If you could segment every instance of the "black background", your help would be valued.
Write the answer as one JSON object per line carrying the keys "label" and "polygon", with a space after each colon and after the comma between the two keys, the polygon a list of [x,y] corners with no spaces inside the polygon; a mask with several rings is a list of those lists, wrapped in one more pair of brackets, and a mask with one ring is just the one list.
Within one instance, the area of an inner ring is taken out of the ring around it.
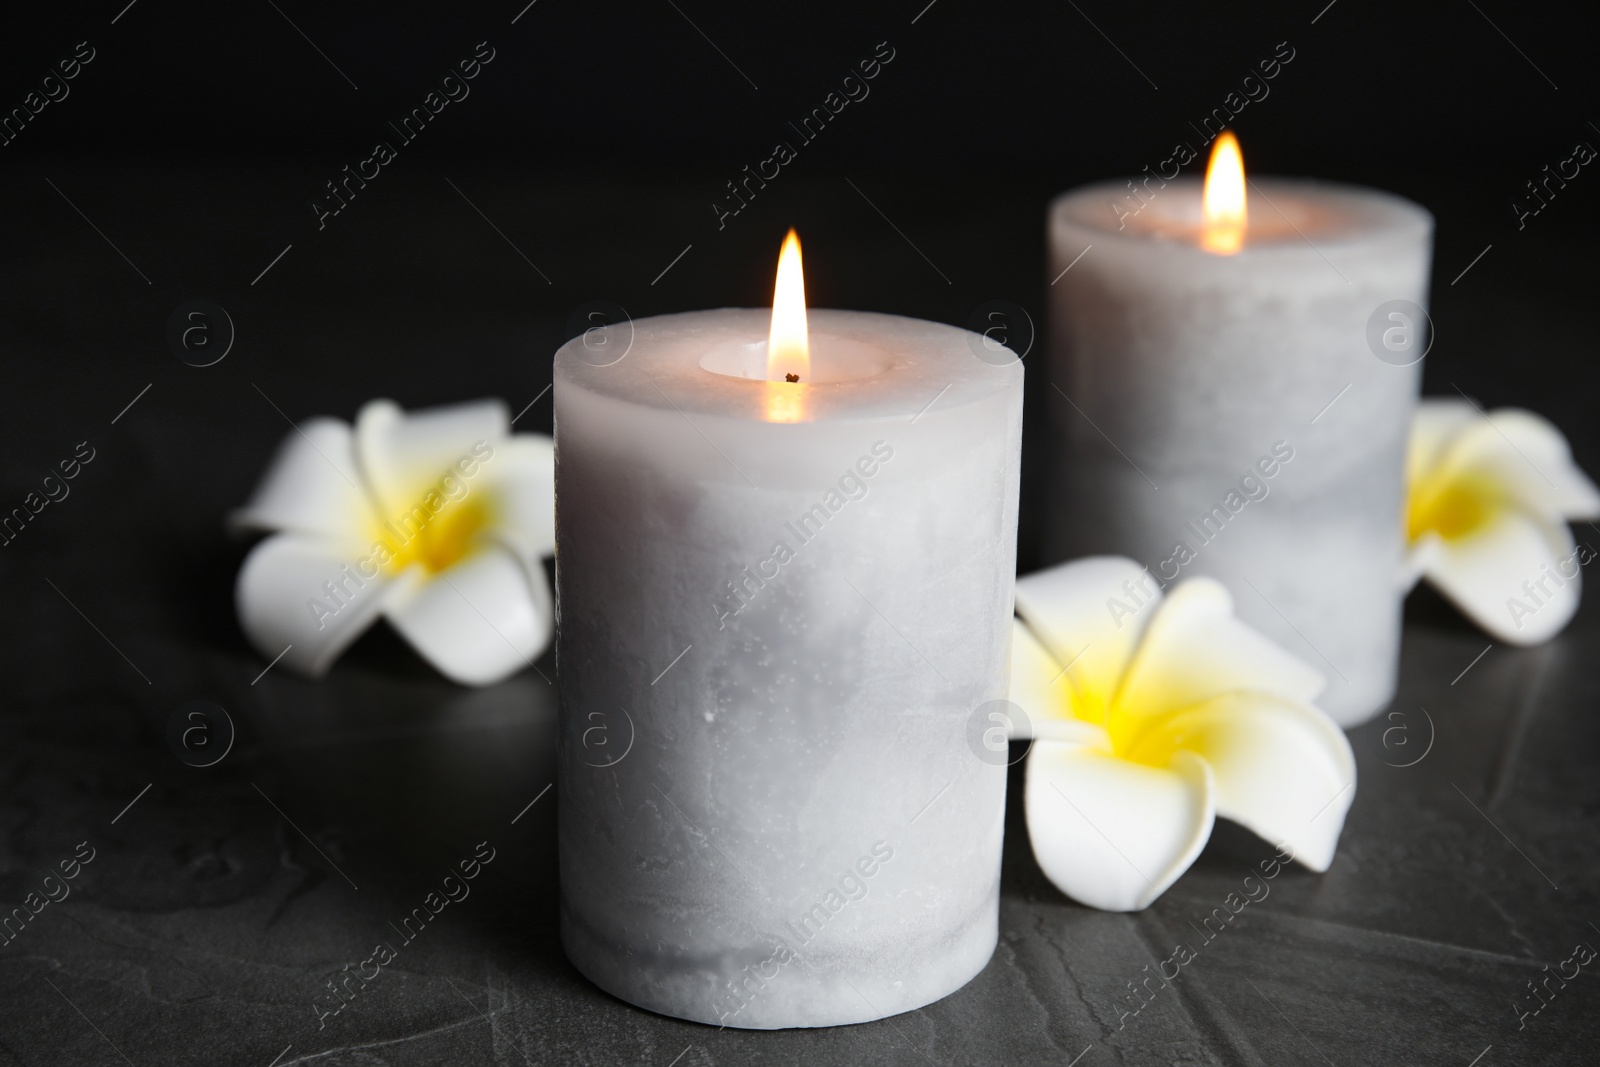
{"label": "black background", "polygon": [[[352,413],[375,395],[413,406],[500,395],[517,411],[543,391],[573,308],[603,298],[634,314],[768,302],[774,253],[790,224],[805,240],[810,301],[964,323],[985,300],[1010,300],[1044,323],[1044,206],[1055,192],[1155,165],[1284,41],[1295,56],[1236,122],[1249,170],[1386,187],[1428,206],[1438,220],[1425,391],[1535,408],[1558,422],[1587,470],[1600,470],[1593,286],[1600,180],[1589,166],[1521,229],[1512,202],[1581,140],[1597,146],[1592,19],[1581,5],[1308,3],[811,5],[605,4],[211,5],[119,0],[8,14],[0,44],[0,110],[19,106],[40,77],[87,40],[97,56],[0,154],[0,504],[9,509],[84,438],[99,452],[71,492],[0,553],[5,695],[0,701],[0,902],[9,905],[85,836],[101,847],[77,894],[0,952],[0,1063],[268,1063],[285,1045],[326,1062],[597,1062],[1021,1062],[1144,1063],[1455,1062],[1582,1062],[1595,1032],[1584,978],[1522,1031],[1511,999],[1595,930],[1597,688],[1590,666],[1600,615],[1592,606],[1551,646],[1523,652],[1492,646],[1423,591],[1409,604],[1400,713],[1438,723],[1435,750],[1410,769],[1386,718],[1352,733],[1362,783],[1333,872],[1296,872],[1158,1008],[1118,1031],[1115,999],[1191,915],[1208,912],[1267,847],[1223,828],[1191,873],[1141,916],[1095,914],[1064,901],[1036,870],[1017,819],[1009,824],[1000,950],[989,971],[955,997],[896,1021],[816,1034],[747,1035],[670,1022],[621,1006],[581,981],[555,943],[554,824],[548,798],[512,828],[507,821],[549,781],[554,709],[534,673],[482,692],[451,688],[379,629],[319,685],[268,673],[234,624],[230,589],[243,549],[221,532],[294,418]],[[315,1029],[310,1000],[450,863],[486,835],[505,847],[478,902],[330,1032]],[[319,230],[310,203],[482,40],[497,57],[346,209]],[[896,57],[784,172],[721,228],[711,203],[884,40]],[[229,760],[206,772],[183,766],[162,741],[172,710],[196,697],[227,707],[241,735]],[[220,302],[238,329],[233,351],[215,367],[185,366],[164,338],[172,309],[192,298]],[[1048,375],[1031,353],[1021,566],[1046,564],[1037,530]],[[517,428],[550,430],[547,394]]]}
{"label": "black background", "polygon": [[[1599,382],[1584,349],[1596,326],[1583,265],[1600,216],[1585,170],[1521,228],[1513,205],[1581,140],[1600,145],[1588,108],[1593,92],[1591,19],[1578,5],[1534,9],[1371,5],[1168,5],[1155,9],[937,4],[911,11],[848,4],[766,9],[551,4],[293,11],[264,2],[234,9],[137,3],[32,16],[0,43],[1,105],[15,107],[54,64],[87,39],[97,58],[1,153],[15,309],[11,353],[28,360],[30,286],[83,286],[82,300],[123,311],[120,351],[131,379],[173,373],[159,323],[182,299],[213,298],[228,308],[241,334],[237,355],[290,377],[304,402],[285,410],[344,414],[376,392],[413,404],[477,395],[535,396],[572,310],[589,299],[610,299],[636,316],[695,307],[767,303],[773,250],[790,224],[805,240],[812,303],[902,313],[963,324],[985,300],[1008,299],[1043,322],[1043,209],[1051,195],[1085,182],[1160,166],[1180,140],[1204,148],[1193,127],[1286,42],[1294,57],[1235,121],[1252,173],[1314,176],[1387,188],[1426,204],[1439,218],[1432,306],[1438,343],[1426,367],[1426,390],[1540,407],[1573,435],[1579,455],[1595,467],[1585,405]],[[389,129],[483,40],[497,57],[415,142],[402,146]],[[885,40],[896,57],[811,145],[790,130]],[[400,156],[321,230],[311,203],[385,138]],[[801,156],[719,228],[726,183],[769,156],[778,139],[797,144]],[[402,369],[391,335],[452,359],[453,389]],[[38,391],[65,405],[78,384],[60,364]],[[136,274],[63,202],[63,193],[136,265]],[[1042,425],[1043,374],[1030,381],[1032,424]],[[1022,563],[1044,563],[1025,514]],[[204,379],[210,391],[245,371],[235,364]],[[295,246],[257,286],[249,283],[289,243]],[[293,361],[317,345],[315,377]]]}

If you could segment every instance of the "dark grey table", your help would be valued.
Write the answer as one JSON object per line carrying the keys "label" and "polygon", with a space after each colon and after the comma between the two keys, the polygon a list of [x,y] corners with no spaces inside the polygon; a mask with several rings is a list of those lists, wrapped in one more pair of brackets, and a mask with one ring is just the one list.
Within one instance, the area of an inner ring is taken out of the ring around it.
{"label": "dark grey table", "polygon": [[[1600,1004],[1590,965],[1521,1027],[1515,1006],[1581,942],[1598,945],[1600,681],[1593,668],[1600,618],[1595,596],[1561,638],[1535,651],[1494,646],[1425,592],[1409,605],[1399,694],[1389,714],[1352,733],[1360,784],[1336,861],[1323,877],[1293,868],[1208,942],[1195,930],[1272,848],[1222,823],[1195,867],[1143,914],[1101,914],[1066,901],[1038,872],[1012,791],[998,952],[979,978],[946,1000],[892,1020],[817,1032],[743,1033],[660,1018],[607,997],[575,973],[559,949],[553,780],[554,689],[533,670],[483,691],[446,684],[385,631],[372,632],[320,684],[290,678],[248,650],[232,618],[231,583],[244,549],[221,532],[293,418],[351,414],[363,399],[388,394],[408,406],[498,394],[518,409],[541,394],[570,309],[591,298],[614,299],[635,313],[762,300],[785,212],[813,218],[807,277],[815,300],[960,321],[988,297],[1042,307],[1042,188],[954,188],[856,175],[953,281],[948,287],[838,176],[797,176],[765,220],[706,236],[703,181],[635,183],[413,165],[321,234],[252,205],[297,206],[319,182],[316,162],[270,171],[63,158],[0,173],[8,230],[0,264],[4,501],[8,509],[82,440],[97,452],[71,489],[0,552],[0,906],[15,908],[63,861],[90,854],[63,901],[49,903],[0,949],[0,1064],[772,1064],[1541,1064],[1594,1062]],[[1591,470],[1600,469],[1593,415],[1592,304],[1581,300],[1583,249],[1554,230],[1482,263],[1434,307],[1442,340],[1428,367],[1430,389],[1536,406],[1562,422]],[[362,960],[481,841],[495,852],[483,874],[336,1016],[328,983]],[[173,307],[192,297],[221,302],[238,330],[233,351],[213,368],[183,365],[162,334]],[[238,731],[230,752],[208,769],[182,763],[165,735],[174,713],[195,698],[220,704]],[[1038,429],[1050,413],[1044,366],[1030,361],[1028,493],[1043,480]],[[1183,939],[1199,956],[1146,1004],[1129,990]],[[1478,245],[1442,227],[1439,274],[1455,274]],[[1024,508],[1023,565],[1044,563],[1033,503]],[[1523,360],[1517,324],[1534,321],[1539,360]],[[547,395],[517,427],[549,430]],[[687,243],[695,247],[658,285],[650,282]]]}

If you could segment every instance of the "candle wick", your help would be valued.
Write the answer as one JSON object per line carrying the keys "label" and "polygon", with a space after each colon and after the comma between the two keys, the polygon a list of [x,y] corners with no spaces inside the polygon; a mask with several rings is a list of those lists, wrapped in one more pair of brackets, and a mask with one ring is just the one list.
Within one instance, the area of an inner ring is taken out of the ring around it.
{"label": "candle wick", "polygon": [[786,373],[785,377],[785,381],[791,383],[797,383],[800,379],[798,374],[792,373]]}

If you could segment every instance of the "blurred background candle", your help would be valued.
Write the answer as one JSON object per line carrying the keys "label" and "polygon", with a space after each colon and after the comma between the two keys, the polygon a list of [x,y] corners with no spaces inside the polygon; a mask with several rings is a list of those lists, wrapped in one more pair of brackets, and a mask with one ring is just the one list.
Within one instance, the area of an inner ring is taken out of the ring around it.
{"label": "blurred background candle", "polygon": [[[574,965],[606,991],[673,1017],[744,1027],[818,1026],[861,1021],[916,1008],[959,988],[985,965],[995,947],[1005,772],[969,749],[965,730],[976,708],[1006,695],[1016,525],[1023,369],[1017,360],[996,366],[981,337],[948,326],[886,315],[805,309],[798,243],[791,234],[783,250],[773,311],[732,309],[663,316],[616,328],[603,347],[575,338],[555,356],[558,654],[562,708],[559,804],[563,943]],[[616,742],[604,756],[589,742],[600,727]]]}
{"label": "blurred background candle", "polygon": [[[1128,183],[1088,187],[1057,198],[1049,215],[1051,371],[1062,476],[1054,523],[1058,555],[1120,552],[1144,562],[1162,583],[1204,573],[1227,583],[1244,618],[1325,671],[1330,682],[1321,704],[1346,726],[1370,718],[1393,696],[1398,660],[1404,450],[1427,341],[1426,303],[1432,239],[1432,216],[1414,204],[1383,192],[1300,181],[1248,180],[1232,133],[1224,133],[1215,145],[1206,182],[1150,176],[1132,193]],[[1135,613],[1143,601],[1135,594],[1107,611]]]}

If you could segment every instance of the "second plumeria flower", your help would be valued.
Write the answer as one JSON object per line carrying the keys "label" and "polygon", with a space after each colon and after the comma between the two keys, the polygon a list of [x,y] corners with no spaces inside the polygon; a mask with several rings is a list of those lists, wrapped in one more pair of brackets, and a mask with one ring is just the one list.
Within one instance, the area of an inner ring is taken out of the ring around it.
{"label": "second plumeria flower", "polygon": [[389,400],[365,404],[353,426],[334,418],[311,418],[288,435],[249,503],[230,518],[234,529],[271,533],[250,552],[237,579],[236,604],[242,628],[260,653],[299,673],[320,677],[355,639],[381,617],[444,675],[464,685],[491,685],[534,661],[548,645],[553,627],[552,597],[540,560],[553,552],[553,446],[548,436],[511,433],[507,408],[501,401],[482,401],[405,413]]}
{"label": "second plumeria flower", "polygon": [[1575,542],[1568,520],[1600,519],[1600,491],[1574,461],[1567,440],[1552,423],[1529,411],[1501,408],[1487,414],[1466,399],[1424,399],[1414,419],[1408,458],[1407,567],[1404,579],[1408,585],[1424,577],[1489,634],[1514,645],[1532,645],[1548,640],[1565,627],[1580,605],[1581,566],[1595,556],[1594,548]]}
{"label": "second plumeria flower", "polygon": [[[1325,684],[1321,674],[1234,617],[1231,595],[1215,580],[1197,577],[1180,583],[1165,597],[1147,569],[1121,557],[1092,557],[1030,575],[1017,582],[1010,699],[1027,713],[1034,742],[1026,760],[1025,811],[1032,848],[1044,873],[1068,896],[1097,908],[1126,912],[1147,907],[1191,865],[1209,838],[1217,815],[1235,820],[1318,872],[1328,869],[1355,790],[1355,763],[1345,734],[1313,701]],[[1140,607],[1131,618],[1109,606],[1131,594]]]}

